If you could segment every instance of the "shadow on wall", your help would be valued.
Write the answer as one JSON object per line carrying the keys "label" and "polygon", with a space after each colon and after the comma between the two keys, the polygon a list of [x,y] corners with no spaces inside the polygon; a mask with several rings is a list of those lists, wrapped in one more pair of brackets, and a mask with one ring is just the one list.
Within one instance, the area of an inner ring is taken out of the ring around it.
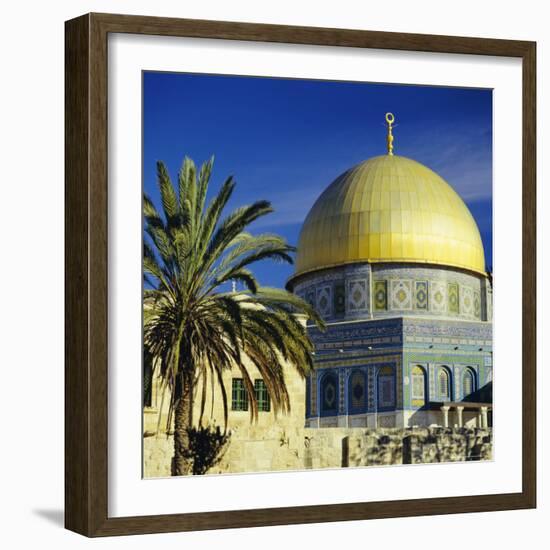
{"label": "shadow on wall", "polygon": [[[478,417],[479,413],[479,407],[485,404],[490,407],[492,406],[492,381],[486,384],[482,387],[468,394],[460,401],[452,404],[452,409],[449,413],[449,424],[453,423],[460,425],[457,421],[455,404],[464,404],[463,423],[465,426],[467,419],[470,426],[472,419]],[[429,402],[424,406],[419,408],[410,416],[409,421],[411,426],[425,426],[442,425],[442,418],[440,408],[445,402],[434,401],[436,402]],[[488,426],[492,428],[492,410],[488,411]],[[468,403],[475,404],[473,408],[468,408]]]}
{"label": "shadow on wall", "polygon": [[482,387],[465,397],[462,401],[469,402],[488,403],[488,404],[492,403],[493,399],[493,395],[492,380]]}
{"label": "shadow on wall", "polygon": [[186,454],[186,458],[190,459],[193,465],[192,472],[195,475],[202,475],[215,466],[222,460],[227,449],[231,434],[222,432],[219,426],[213,427],[207,426],[188,429],[190,447]]}

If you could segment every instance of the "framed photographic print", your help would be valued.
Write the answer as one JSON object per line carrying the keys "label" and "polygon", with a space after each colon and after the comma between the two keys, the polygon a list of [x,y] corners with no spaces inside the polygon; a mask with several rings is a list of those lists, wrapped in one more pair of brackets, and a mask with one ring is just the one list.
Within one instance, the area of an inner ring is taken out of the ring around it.
{"label": "framed photographic print", "polygon": [[90,14],[66,22],[66,527],[88,536],[99,536],[530,508],[536,506],[535,219],[535,44],[531,42],[99,14]]}

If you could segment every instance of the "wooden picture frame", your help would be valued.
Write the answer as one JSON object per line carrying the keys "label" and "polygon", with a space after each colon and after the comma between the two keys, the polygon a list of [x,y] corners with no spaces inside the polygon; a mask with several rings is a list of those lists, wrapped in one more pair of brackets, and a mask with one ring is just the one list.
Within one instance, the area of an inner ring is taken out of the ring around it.
{"label": "wooden picture frame", "polygon": [[[350,30],[103,14],[89,14],[66,22],[66,175],[65,234],[66,240],[65,473],[65,525],[69,529],[87,536],[102,536],[292,524],[533,508],[536,504],[536,271],[536,46],[535,42]],[[530,260],[523,263],[522,461],[522,491],[517,493],[376,502],[353,502],[342,504],[130,517],[108,517],[108,421],[107,398],[108,363],[107,342],[108,311],[107,118],[107,38],[109,33],[122,33],[316,45],[342,46],[377,49],[515,57],[521,59],[523,75],[523,182],[523,255]]]}

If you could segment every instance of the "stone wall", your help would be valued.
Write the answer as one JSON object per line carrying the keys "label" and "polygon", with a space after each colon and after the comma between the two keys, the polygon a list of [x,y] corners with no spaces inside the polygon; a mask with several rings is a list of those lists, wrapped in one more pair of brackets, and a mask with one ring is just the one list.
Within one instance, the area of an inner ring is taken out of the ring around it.
{"label": "stone wall", "polygon": [[403,463],[412,464],[481,460],[492,460],[492,431],[489,427],[485,429],[477,428],[418,428],[403,437]]}
{"label": "stone wall", "polygon": [[[263,427],[249,426],[240,428],[232,433],[232,438],[220,463],[209,472],[213,474],[371,466],[482,460],[490,460],[492,456],[492,430],[477,428],[390,428],[386,429],[328,428],[283,428],[275,426],[267,430]],[[173,450],[173,438],[161,434],[144,438],[144,477],[170,477],[170,467]]]}

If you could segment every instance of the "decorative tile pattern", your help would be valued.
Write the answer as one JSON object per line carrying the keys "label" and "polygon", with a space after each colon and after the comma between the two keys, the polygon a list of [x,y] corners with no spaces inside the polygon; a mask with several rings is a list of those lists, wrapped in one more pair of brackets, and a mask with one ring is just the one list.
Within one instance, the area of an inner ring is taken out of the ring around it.
{"label": "decorative tile pattern", "polygon": [[337,373],[333,372],[328,372],[321,378],[320,385],[321,414],[337,413],[339,403],[338,382]]}
{"label": "decorative tile pattern", "polygon": [[351,312],[363,310],[367,309],[367,281],[363,279],[361,280],[354,280],[348,281],[347,288],[347,300],[348,310]]}
{"label": "decorative tile pattern", "polygon": [[324,318],[329,317],[332,313],[332,290],[331,286],[325,285],[317,288],[316,299],[318,313]]}
{"label": "decorative tile pattern", "polygon": [[359,370],[355,370],[352,374],[350,378],[349,390],[350,394],[350,402],[352,410],[360,410],[365,408],[366,404],[366,394],[365,373]]}
{"label": "decorative tile pattern", "polygon": [[384,280],[374,281],[374,309],[378,311],[385,311],[387,308],[387,282]]}
{"label": "decorative tile pattern", "polygon": [[419,310],[423,310],[428,311],[428,281],[415,281],[415,309]]}
{"label": "decorative tile pattern", "polygon": [[481,317],[481,299],[480,292],[478,291],[474,291],[473,294],[473,303],[474,315],[476,319],[480,319]]}
{"label": "decorative tile pattern", "polygon": [[385,366],[380,369],[378,376],[378,404],[379,408],[395,407],[395,375],[393,370],[390,366]]}
{"label": "decorative tile pattern", "polygon": [[492,340],[492,324],[463,321],[446,320],[442,321],[435,319],[414,319],[410,317],[404,320],[403,325],[403,330],[406,335],[423,335],[435,337],[453,337],[461,339],[473,339],[479,341]]}
{"label": "decorative tile pattern", "polygon": [[374,404],[374,385],[375,367],[371,366],[367,372],[367,394],[368,408],[373,410]]}
{"label": "decorative tile pattern", "polygon": [[[328,286],[331,288],[330,316],[325,318],[358,319],[362,313],[372,309],[376,312],[397,311],[409,311],[413,314],[424,316],[456,316],[473,319],[485,319],[487,314],[490,320],[490,284],[484,277],[443,267],[403,264],[372,264],[364,263],[336,267],[305,275],[295,282],[294,292],[311,298],[310,291]],[[399,293],[394,297],[392,293],[392,281],[411,281],[411,308],[404,307],[398,302],[405,299],[405,293]],[[449,308],[448,284],[458,285],[458,313]],[[358,281],[365,281],[365,304],[362,303],[362,289],[350,297],[351,286]],[[370,290],[370,279],[374,280],[372,297]],[[315,292],[315,307],[319,308],[317,292]],[[378,295],[378,307],[376,307],[376,290],[382,290]],[[471,305],[468,305],[468,295],[471,295]],[[384,289],[380,288],[385,283],[385,300]]]}
{"label": "decorative tile pattern", "polygon": [[340,369],[339,372],[339,414],[345,414],[346,410],[345,401],[345,369]]}
{"label": "decorative tile pattern", "polygon": [[427,399],[428,401],[434,399],[436,394],[435,389],[435,368],[433,365],[429,365],[428,368],[428,375],[429,387]]}
{"label": "decorative tile pattern", "polygon": [[470,287],[461,285],[459,295],[460,293],[460,313],[471,317],[474,313],[474,302],[473,289]]}
{"label": "decorative tile pattern", "polygon": [[305,297],[306,301],[314,308],[318,307],[317,306],[316,301],[316,296],[315,289],[314,287],[310,287],[306,292]]}
{"label": "decorative tile pattern", "polygon": [[403,382],[402,384],[403,377],[403,368],[401,358],[398,358],[395,364],[395,375],[396,393],[395,391],[396,397],[396,401],[395,405],[398,409],[403,407]]}
{"label": "decorative tile pattern", "polygon": [[459,314],[459,288],[457,283],[447,283],[448,299],[448,311],[451,313]]}
{"label": "decorative tile pattern", "polygon": [[348,350],[357,347],[364,349],[366,346],[383,344],[400,345],[403,340],[407,342],[454,343],[454,341],[467,340],[471,346],[481,347],[488,352],[491,346],[492,334],[492,327],[490,323],[453,320],[444,320],[408,317],[397,317],[399,318],[368,320],[347,325],[344,323],[330,326],[328,330],[323,332],[312,326],[308,330],[310,337],[318,350],[340,349],[344,341]]}
{"label": "decorative tile pattern", "polygon": [[412,282],[409,280],[391,280],[391,309],[398,310],[408,310],[412,309]]}
{"label": "decorative tile pattern", "polygon": [[311,400],[311,415],[315,416],[317,413],[317,371],[313,369],[310,376]]}
{"label": "decorative tile pattern", "polygon": [[342,281],[334,284],[334,311],[335,315],[345,315],[345,285]]}
{"label": "decorative tile pattern", "polygon": [[453,395],[455,399],[462,394],[461,393],[461,378],[462,380],[461,373],[461,368],[457,366],[454,366],[453,380],[454,382],[454,391]]}
{"label": "decorative tile pattern", "polygon": [[447,311],[447,288],[444,282],[437,281],[430,281],[430,304],[431,310],[436,312],[443,313]]}

